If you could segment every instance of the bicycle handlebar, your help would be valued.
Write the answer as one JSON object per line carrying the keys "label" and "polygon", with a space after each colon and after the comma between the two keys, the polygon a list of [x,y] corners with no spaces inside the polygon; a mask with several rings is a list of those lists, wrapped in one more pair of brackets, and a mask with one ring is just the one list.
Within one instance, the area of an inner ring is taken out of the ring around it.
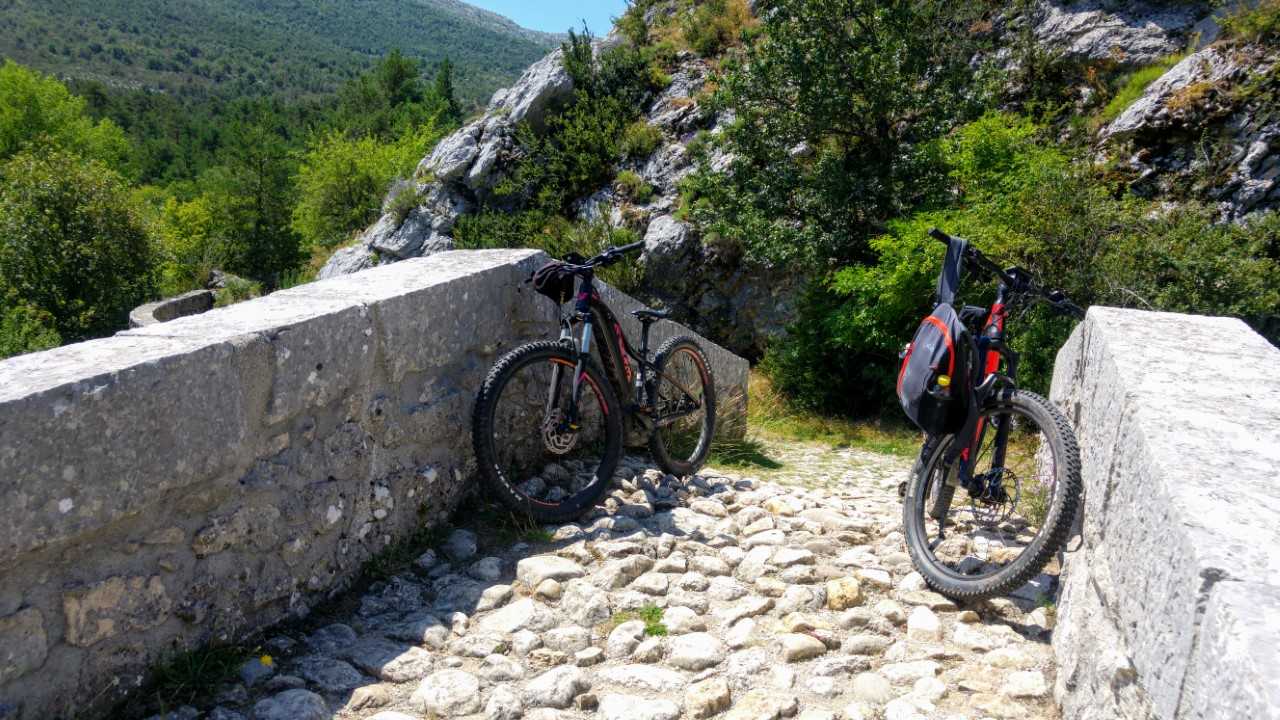
{"label": "bicycle handlebar", "polygon": [[[966,248],[965,260],[996,275],[1000,281],[1016,292],[1027,291],[1033,292],[1057,310],[1083,320],[1085,313],[1084,309],[1070,301],[1061,290],[1045,290],[1025,271],[1017,268],[1003,269],[971,245]],[[937,228],[931,228],[928,232],[929,236],[950,247],[952,236]]]}

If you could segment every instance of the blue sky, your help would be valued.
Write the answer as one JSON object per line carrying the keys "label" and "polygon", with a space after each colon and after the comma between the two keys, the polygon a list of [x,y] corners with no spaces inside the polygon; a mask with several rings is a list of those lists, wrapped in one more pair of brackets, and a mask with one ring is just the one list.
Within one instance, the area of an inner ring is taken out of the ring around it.
{"label": "blue sky", "polygon": [[627,5],[624,0],[465,0],[471,4],[505,15],[524,27],[549,32],[564,32],[571,27],[580,28],[584,19],[594,35],[605,35],[612,26],[612,18],[621,14]]}

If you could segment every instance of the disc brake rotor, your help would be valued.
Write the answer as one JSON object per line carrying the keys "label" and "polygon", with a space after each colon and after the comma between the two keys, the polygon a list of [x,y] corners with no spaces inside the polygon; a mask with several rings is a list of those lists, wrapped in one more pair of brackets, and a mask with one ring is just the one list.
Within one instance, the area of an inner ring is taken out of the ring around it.
{"label": "disc brake rotor", "polygon": [[[970,504],[972,516],[978,524],[988,527],[993,527],[1002,523],[1011,517],[1018,504],[1020,493],[1020,483],[1018,477],[1011,471],[1006,468],[990,472],[998,472],[1005,497],[1000,500],[986,499],[970,495]],[[989,483],[985,476],[981,481],[984,487]]]}
{"label": "disc brake rotor", "polygon": [[551,411],[544,419],[542,426],[542,434],[545,447],[550,452],[556,455],[564,455],[570,452],[577,443],[579,435],[577,431],[570,430],[564,422],[561,411],[557,408]]}

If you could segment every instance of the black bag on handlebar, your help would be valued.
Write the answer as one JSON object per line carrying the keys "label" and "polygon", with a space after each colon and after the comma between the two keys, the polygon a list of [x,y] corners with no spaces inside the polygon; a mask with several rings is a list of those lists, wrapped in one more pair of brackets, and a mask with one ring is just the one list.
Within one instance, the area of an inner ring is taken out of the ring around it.
{"label": "black bag on handlebar", "polygon": [[972,396],[971,370],[977,353],[972,337],[952,305],[960,278],[966,244],[963,240],[953,239],[944,262],[937,289],[938,303],[931,314],[922,321],[911,343],[904,349],[897,384],[897,392],[900,403],[909,418],[924,431],[932,435],[950,434],[959,430],[967,419]]}
{"label": "black bag on handlebar", "polygon": [[559,304],[565,303],[573,296],[575,274],[566,263],[559,261],[553,261],[544,265],[532,274],[531,280],[535,291],[553,300]]}

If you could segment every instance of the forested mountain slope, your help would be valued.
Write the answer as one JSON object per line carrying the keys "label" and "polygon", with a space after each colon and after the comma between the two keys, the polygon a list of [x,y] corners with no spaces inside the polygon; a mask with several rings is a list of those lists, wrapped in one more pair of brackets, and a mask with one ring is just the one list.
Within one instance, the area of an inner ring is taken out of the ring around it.
{"label": "forested mountain slope", "polygon": [[555,36],[524,29],[504,17],[452,0],[0,0],[0,56],[58,76],[102,81],[110,85],[159,89],[182,97],[266,95],[307,99],[331,93],[396,47],[428,68],[449,57],[456,65],[459,96],[464,103],[480,102],[559,42]]}

